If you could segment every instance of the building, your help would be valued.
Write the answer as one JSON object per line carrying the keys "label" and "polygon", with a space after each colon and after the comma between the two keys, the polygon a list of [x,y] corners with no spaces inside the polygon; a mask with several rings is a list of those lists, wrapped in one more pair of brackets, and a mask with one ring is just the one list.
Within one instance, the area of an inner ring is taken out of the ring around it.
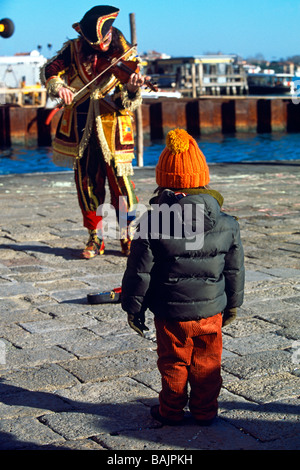
{"label": "building", "polygon": [[13,56],[0,56],[0,105],[4,105],[6,104],[23,106],[24,105],[33,105],[44,106],[46,99],[46,90],[40,85],[40,68],[48,60],[37,51],[33,51],[30,53],[24,53],[16,54]]}
{"label": "building", "polygon": [[159,87],[166,89],[175,89],[181,92],[185,96],[189,96],[194,98],[205,95],[226,95],[247,94],[248,90],[247,79],[246,73],[242,65],[238,63],[236,56],[232,55],[202,55],[204,56],[182,57],[175,57],[163,59],[148,60],[145,69],[146,73],[152,76],[152,80],[157,83]]}
{"label": "building", "polygon": [[28,86],[33,86],[40,82],[40,67],[48,60],[37,51],[35,50],[30,53],[24,53],[16,54],[13,56],[0,56],[0,81],[1,87],[12,88],[20,88],[24,83]]}

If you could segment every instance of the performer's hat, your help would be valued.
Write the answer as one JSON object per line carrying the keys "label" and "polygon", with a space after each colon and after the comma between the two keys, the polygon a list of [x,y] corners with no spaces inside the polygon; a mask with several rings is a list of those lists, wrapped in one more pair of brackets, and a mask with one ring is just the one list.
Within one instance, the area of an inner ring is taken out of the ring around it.
{"label": "performer's hat", "polygon": [[97,45],[101,43],[106,35],[109,31],[120,10],[112,6],[103,5],[101,6],[96,6],[89,10],[83,17],[80,22],[75,23],[71,26],[88,41],[92,45]]}

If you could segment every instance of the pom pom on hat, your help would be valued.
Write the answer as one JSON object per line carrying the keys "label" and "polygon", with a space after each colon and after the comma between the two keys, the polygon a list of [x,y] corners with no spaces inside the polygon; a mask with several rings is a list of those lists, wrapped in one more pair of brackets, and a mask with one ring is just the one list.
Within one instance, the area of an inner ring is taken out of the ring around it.
{"label": "pom pom on hat", "polygon": [[166,139],[166,146],[160,156],[156,169],[156,181],[159,186],[163,187],[176,189],[181,188],[193,188],[204,186],[209,183],[209,169],[206,162],[205,156],[199,148],[195,140],[183,129],[176,129],[168,132]]}
{"label": "pom pom on hat", "polygon": [[181,129],[175,129],[177,130],[170,131],[167,135],[166,141],[166,145],[170,152],[175,155],[184,152],[188,151],[189,147],[189,135],[185,130]]}

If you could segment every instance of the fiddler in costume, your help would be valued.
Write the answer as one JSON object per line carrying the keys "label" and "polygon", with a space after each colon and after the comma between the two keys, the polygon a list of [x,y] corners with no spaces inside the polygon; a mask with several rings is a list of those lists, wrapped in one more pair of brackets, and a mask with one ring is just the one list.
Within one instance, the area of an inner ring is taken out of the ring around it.
{"label": "fiddler in costume", "polygon": [[67,41],[55,57],[49,60],[41,70],[41,78],[50,96],[64,100],[64,108],[53,143],[53,159],[56,164],[64,166],[71,164],[75,171],[75,180],[79,203],[83,217],[83,223],[89,232],[89,240],[80,257],[88,259],[105,252],[102,229],[102,216],[97,214],[97,208],[105,201],[105,184],[108,180],[111,197],[111,204],[115,209],[119,224],[121,216],[127,218],[125,233],[120,233],[121,249],[125,255],[129,255],[131,239],[128,228],[135,216],[134,207],[137,202],[133,183],[130,178],[133,173],[132,162],[134,155],[134,138],[132,125],[133,113],[142,103],[140,88],[145,81],[140,73],[133,73],[126,84],[122,84],[110,69],[95,81],[74,99],[74,94],[85,86],[101,73],[115,57],[122,56],[127,60],[138,61],[137,52],[126,40],[121,32],[112,25],[120,10],[111,6],[96,6],[87,12],[79,23],[73,24],[73,28],[80,34],[78,38]]}

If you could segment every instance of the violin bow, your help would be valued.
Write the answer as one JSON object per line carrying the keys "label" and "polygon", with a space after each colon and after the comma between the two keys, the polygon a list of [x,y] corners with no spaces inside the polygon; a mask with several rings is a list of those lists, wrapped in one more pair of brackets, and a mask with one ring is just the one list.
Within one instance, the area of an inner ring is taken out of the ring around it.
{"label": "violin bow", "polygon": [[93,79],[84,86],[74,94],[74,99],[83,91],[87,88],[93,83],[97,80],[112,67],[114,66],[124,57],[132,50],[136,47],[137,47],[137,44],[135,44],[132,46],[117,59],[113,61],[110,65],[101,72]]}
{"label": "violin bow", "polygon": [[[115,60],[107,67],[94,78],[80,89],[74,93],[74,96],[73,101],[74,101],[76,97],[80,94],[87,88],[96,81],[111,68],[114,66],[124,57],[132,50],[138,45],[136,44],[135,44],[132,46],[117,59]],[[61,100],[62,102],[63,105],[63,100]]]}
{"label": "violin bow", "polygon": [[[93,83],[97,80],[105,73],[111,68],[114,66],[124,57],[132,50],[137,47],[137,44],[134,44],[118,58],[115,60],[107,67],[94,78],[80,89],[76,92],[74,93],[73,102],[75,102],[76,97],[80,94]],[[47,125],[51,122],[52,118],[56,113],[64,104],[64,100],[60,99],[59,99],[57,104],[55,108],[51,111],[46,120],[46,125]]]}

